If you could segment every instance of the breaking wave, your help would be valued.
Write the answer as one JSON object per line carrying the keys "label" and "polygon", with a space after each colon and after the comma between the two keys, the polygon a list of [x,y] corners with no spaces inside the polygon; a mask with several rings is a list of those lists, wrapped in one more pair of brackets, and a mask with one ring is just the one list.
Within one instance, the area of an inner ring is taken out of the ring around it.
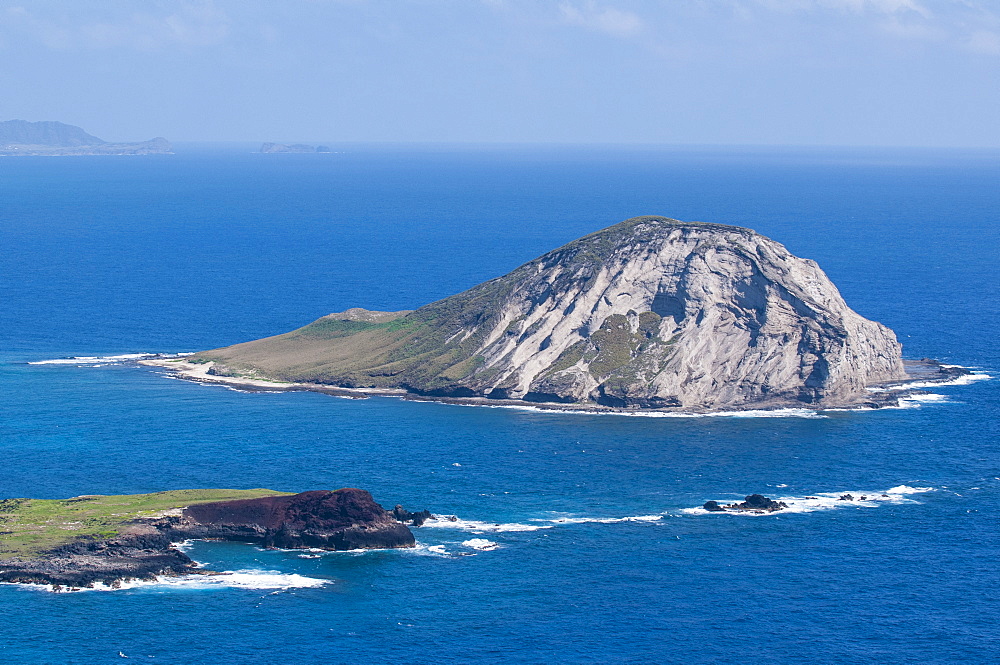
{"label": "breaking wave", "polygon": [[548,408],[525,405],[455,404],[459,406],[516,410],[550,414],[557,414],[595,416],[614,416],[648,418],[714,418],[718,417],[739,418],[796,418],[819,419],[829,417],[815,410],[800,408],[765,409],[707,412],[703,413],[695,412],[632,411],[601,411],[581,409]]}
{"label": "breaking wave", "polygon": [[910,384],[905,384],[904,388],[933,388],[947,386],[962,386],[971,384],[980,381],[989,380],[994,377],[982,371],[973,371],[972,373],[962,375],[951,380],[939,382],[928,381],[924,382],[917,382]]}
{"label": "breaking wave", "polygon": [[[902,389],[920,389],[953,386],[963,386],[982,381],[990,380],[994,377],[983,370],[970,370],[971,373],[961,375],[952,379],[940,381],[933,380],[906,382],[897,386],[879,387],[870,387],[867,391],[875,393],[889,392]],[[951,368],[970,369],[957,365],[942,365],[942,367]]]}
{"label": "breaking wave", "polygon": [[609,524],[631,522],[656,522],[662,520],[667,513],[654,514],[622,517],[616,518],[580,517],[562,517],[547,519],[536,519],[530,520],[537,522],[546,522],[554,525],[565,524],[583,524],[590,523]]}
{"label": "breaking wave", "polygon": [[84,356],[42,360],[28,362],[29,365],[62,365],[85,366],[94,366],[135,362],[140,360],[180,358],[189,355],[189,353],[134,353],[103,356]]}
{"label": "breaking wave", "polygon": [[93,587],[73,588],[62,587],[57,590],[53,585],[30,584],[20,585],[52,592],[64,592],[97,591],[102,592],[149,588],[209,590],[229,588],[279,591],[300,588],[317,588],[330,584],[331,580],[307,577],[302,575],[268,570],[251,570],[226,571],[214,574],[193,574],[177,576],[161,576],[153,580],[128,580],[115,585],[95,583]]}
{"label": "breaking wave", "polygon": [[550,529],[552,525],[537,525],[518,523],[496,523],[461,519],[455,516],[442,515],[426,520],[420,528],[439,528],[465,530],[475,533],[488,533],[536,531],[542,529]]}
{"label": "breaking wave", "polygon": [[[804,513],[845,508],[873,508],[886,504],[895,505],[920,502],[907,497],[911,495],[935,491],[933,487],[913,487],[905,485],[900,485],[883,491],[853,491],[829,492],[797,497],[776,497],[772,500],[787,503],[787,508],[771,512],[737,511],[708,511],[701,507],[687,508],[680,510],[681,514],[696,515],[731,515],[757,517],[795,513]],[[717,500],[721,505],[735,500]]]}

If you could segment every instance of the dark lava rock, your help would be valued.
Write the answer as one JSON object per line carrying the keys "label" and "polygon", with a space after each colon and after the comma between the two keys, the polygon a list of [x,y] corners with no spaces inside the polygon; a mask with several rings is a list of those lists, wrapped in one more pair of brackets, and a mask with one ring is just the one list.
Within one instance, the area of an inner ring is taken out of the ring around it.
{"label": "dark lava rock", "polygon": [[397,521],[404,523],[409,523],[416,527],[421,526],[425,521],[435,516],[427,510],[416,512],[411,512],[404,509],[402,505],[397,504],[391,512]]}
{"label": "dark lava rock", "polygon": [[711,500],[703,504],[703,509],[713,512],[725,511],[725,508],[720,505],[717,501]]}
{"label": "dark lava rock", "polygon": [[789,507],[784,502],[774,501],[760,494],[753,494],[745,497],[744,502],[727,506],[728,509],[772,512]]}
{"label": "dark lava rock", "polygon": [[46,584],[70,588],[88,587],[96,583],[115,585],[124,579],[154,580],[159,575],[198,572],[193,561],[183,553],[171,547],[169,538],[155,529],[147,527],[137,533],[127,534],[106,540],[86,538],[52,550],[41,556],[23,559],[8,559],[0,562],[0,582]]}
{"label": "dark lava rock", "polygon": [[290,496],[280,496],[193,505],[185,509],[181,517],[166,525],[172,539],[207,538],[256,542],[266,547],[303,548],[313,547],[336,550],[414,547],[415,540],[411,532],[373,500],[366,490],[347,488],[334,491],[312,491]]}

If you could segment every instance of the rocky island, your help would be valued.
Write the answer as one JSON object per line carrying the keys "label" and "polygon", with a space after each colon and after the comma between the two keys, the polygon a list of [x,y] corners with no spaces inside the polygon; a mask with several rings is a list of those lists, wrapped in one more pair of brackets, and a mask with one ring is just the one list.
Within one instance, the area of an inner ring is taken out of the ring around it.
{"label": "rocky island", "polygon": [[327,153],[331,152],[329,147],[321,145],[317,146],[305,144],[285,144],[269,142],[264,142],[258,152],[265,154],[288,153]]}
{"label": "rocky island", "polygon": [[0,156],[56,156],[172,154],[172,146],[166,139],[159,137],[144,142],[128,143],[110,143],[89,134],[79,127],[55,121],[30,122],[21,120],[0,121]]}
{"label": "rocky island", "polygon": [[760,494],[753,494],[745,497],[743,502],[728,504],[721,504],[713,500],[708,501],[703,505],[703,509],[709,512],[741,512],[764,513],[776,512],[788,508],[786,502],[773,500]]}
{"label": "rocky island", "polygon": [[[197,380],[235,382],[248,386],[321,390],[357,396],[379,393],[479,404],[532,404],[565,409],[635,409],[705,411],[794,407],[823,408],[895,404],[899,386],[915,379],[905,368],[894,332],[853,312],[816,262],[791,255],[782,245],[747,228],[646,216],[630,219],[567,244],[491,281],[412,311],[382,312],[354,309],[331,314],[291,333],[195,354],[181,360],[157,363]],[[931,363],[920,377],[944,377],[948,371]]]}
{"label": "rocky island", "polygon": [[0,582],[48,584],[56,587],[79,588],[101,584],[113,586],[130,579],[150,580],[162,575],[206,573],[173,544],[192,539],[223,540],[253,543],[263,547],[339,550],[414,547],[415,539],[403,521],[418,524],[431,515],[426,511],[411,513],[397,505],[391,514],[376,503],[368,492],[353,487],[332,491],[312,491],[294,494],[265,490],[182,490],[136,495],[110,496],[88,495],[64,500],[0,499]]}

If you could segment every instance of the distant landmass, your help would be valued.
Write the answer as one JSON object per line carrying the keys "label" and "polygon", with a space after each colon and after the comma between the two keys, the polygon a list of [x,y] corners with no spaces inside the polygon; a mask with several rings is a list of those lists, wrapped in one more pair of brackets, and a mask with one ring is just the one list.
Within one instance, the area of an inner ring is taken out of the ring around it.
{"label": "distant landmass", "polygon": [[327,153],[331,152],[330,148],[322,145],[316,146],[305,144],[283,144],[270,142],[266,142],[262,144],[259,152],[264,154],[281,153]]}
{"label": "distant landmass", "polygon": [[55,121],[32,122],[21,120],[0,121],[0,156],[55,156],[172,154],[172,146],[165,138],[157,137],[147,141],[128,143],[110,143],[88,133],[79,127]]}

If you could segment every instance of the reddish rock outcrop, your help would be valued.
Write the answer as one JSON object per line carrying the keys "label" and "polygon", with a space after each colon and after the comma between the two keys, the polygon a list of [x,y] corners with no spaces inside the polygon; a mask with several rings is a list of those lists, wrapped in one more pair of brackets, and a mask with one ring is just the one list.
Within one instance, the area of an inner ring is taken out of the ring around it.
{"label": "reddish rock outcrop", "polygon": [[311,491],[293,495],[199,504],[186,508],[180,518],[172,520],[168,527],[172,538],[209,538],[257,542],[266,547],[293,548],[314,547],[333,550],[412,547],[416,543],[410,530],[374,501],[367,491],[355,488],[346,488],[334,491]]}

